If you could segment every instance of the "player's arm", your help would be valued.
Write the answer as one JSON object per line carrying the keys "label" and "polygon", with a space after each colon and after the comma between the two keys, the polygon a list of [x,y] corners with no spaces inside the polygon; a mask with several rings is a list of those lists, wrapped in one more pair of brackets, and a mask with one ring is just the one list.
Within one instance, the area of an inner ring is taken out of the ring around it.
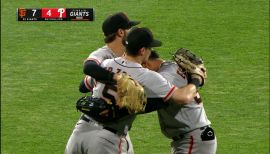
{"label": "player's arm", "polygon": [[98,62],[93,60],[87,60],[84,64],[83,72],[87,75],[91,76],[92,77],[98,81],[98,82],[107,83],[111,83],[109,84],[115,83],[117,76],[115,73],[111,72],[100,66]]}
{"label": "player's arm", "polygon": [[197,89],[195,84],[197,84],[198,80],[197,82],[196,79],[193,81],[194,83],[189,84],[186,86],[182,88],[177,88],[169,99],[167,100],[164,100],[164,98],[147,98],[147,103],[145,108],[145,112],[143,113],[147,113],[161,109],[168,106],[169,102],[167,101],[170,99],[171,99],[178,104],[182,104],[183,105],[187,104],[193,100],[197,93]]}
{"label": "player's arm", "polygon": [[[168,106],[168,103],[163,100],[163,98],[147,98],[147,103],[145,109],[145,111],[144,112],[140,112],[136,114],[143,114],[148,113],[154,111],[156,111],[165,107]],[[116,115],[115,119],[118,119],[128,115],[130,115],[130,113],[129,113],[127,108],[124,107],[124,108],[119,109],[115,112],[117,112],[117,117]],[[113,105],[111,105],[107,105],[106,111],[107,109],[108,111],[112,110],[112,107],[109,107]],[[103,115],[101,111],[97,116],[98,118],[102,118]]]}
{"label": "player's arm", "polygon": [[200,86],[202,82],[201,78],[198,76],[193,76],[191,81],[192,82],[187,85],[181,88],[177,88],[172,95],[170,99],[172,99],[175,103],[180,104],[185,104],[183,105],[187,104],[193,100],[197,93],[197,90]]}
{"label": "player's arm", "polygon": [[79,86],[79,91],[82,93],[86,93],[91,91],[86,87],[86,86],[84,82],[84,80],[82,81],[81,82]]}
{"label": "player's arm", "polygon": [[[197,93],[197,89],[201,82],[199,77],[198,79],[194,77],[191,82],[191,83],[184,87],[180,88],[176,88],[173,93],[173,88],[171,90],[172,94],[171,98],[164,98],[160,97],[152,98],[147,98],[147,102],[144,113],[146,113],[158,110],[162,108],[167,107],[169,103],[168,100],[171,99],[179,104],[187,104],[193,100]],[[168,94],[169,95],[170,91]]]}
{"label": "player's arm", "polygon": [[82,93],[92,92],[94,87],[96,86],[96,82],[95,79],[90,76],[86,75],[84,79],[85,80],[82,80],[79,86],[79,91]]}
{"label": "player's arm", "polygon": [[[100,98],[95,100],[94,102],[93,98],[91,103],[94,105],[83,107],[85,108],[89,108],[89,111],[93,111],[88,113],[89,114],[94,118],[97,119],[104,119],[109,118],[107,114],[105,113],[113,113],[117,112],[114,117],[112,117],[110,118],[117,119],[118,119],[128,115],[130,115],[127,108],[124,107],[124,108],[119,109],[116,111],[112,104],[110,105],[107,104],[106,106],[98,105],[101,101],[102,103],[102,98]],[[161,97],[157,97],[155,98],[147,98],[147,104],[146,104],[144,112],[136,113],[138,114],[142,114],[147,113],[161,109],[169,105],[169,103],[163,100],[165,99]],[[105,111],[107,112],[104,112]]]}
{"label": "player's arm", "polygon": [[[191,80],[190,84],[180,88],[175,86],[172,86],[164,77],[157,73],[152,71],[149,71],[147,75],[147,76],[151,76],[151,80],[150,81],[147,77],[145,80],[145,84],[146,84],[150,85],[145,88],[148,97],[163,97],[164,101],[167,102],[168,100],[172,100],[174,103],[182,105],[185,105],[191,102],[193,102],[192,101],[196,95],[197,91],[197,87],[199,87],[201,83],[200,77],[194,76]],[[158,83],[160,84],[155,84]]]}
{"label": "player's arm", "polygon": [[[151,112],[156,111],[163,108],[168,106],[168,102],[165,102],[162,97],[158,98],[147,98],[147,102],[144,112],[140,112],[136,114],[143,114]],[[117,112],[117,117],[115,117],[116,119],[121,118],[125,116],[130,115],[127,109],[127,108],[123,107],[125,108],[122,108],[117,111],[118,113]],[[102,114],[99,114],[98,118],[102,118]],[[112,108],[106,108],[109,110]]]}
{"label": "player's arm", "polygon": [[168,106],[169,104],[167,101],[166,103],[162,97],[158,98],[158,97],[156,98],[147,98],[147,103],[145,109],[146,110],[142,113],[147,113],[161,109]]}

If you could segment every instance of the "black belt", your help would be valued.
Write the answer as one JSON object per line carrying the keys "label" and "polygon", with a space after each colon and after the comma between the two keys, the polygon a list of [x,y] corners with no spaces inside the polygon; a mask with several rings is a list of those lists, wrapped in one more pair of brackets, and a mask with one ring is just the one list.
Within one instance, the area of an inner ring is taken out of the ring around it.
{"label": "black belt", "polygon": [[[185,135],[181,134],[180,135],[172,137],[173,141],[177,141],[185,137],[183,136]],[[200,130],[204,130],[206,128],[211,126],[208,125],[206,126],[204,126],[199,128]]]}
{"label": "black belt", "polygon": [[[105,129],[115,134],[117,134],[117,130],[107,127],[103,127],[103,129]],[[86,122],[90,122],[91,120],[86,117],[87,116],[82,115],[80,119],[86,121]]]}

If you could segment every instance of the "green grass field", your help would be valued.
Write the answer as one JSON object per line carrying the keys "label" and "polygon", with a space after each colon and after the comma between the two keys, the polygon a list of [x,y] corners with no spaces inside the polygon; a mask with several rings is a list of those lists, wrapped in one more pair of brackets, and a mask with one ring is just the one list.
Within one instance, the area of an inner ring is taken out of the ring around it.
{"label": "green grass field", "polygon": [[[264,0],[140,0],[40,0],[1,0],[1,154],[42,154],[63,153],[67,141],[80,114],[75,110],[74,103],[81,95],[78,91],[78,85],[83,77],[82,66],[84,60],[90,52],[103,45],[103,36],[101,30],[101,23],[107,15],[119,11],[127,12],[130,18],[143,21],[140,25],[150,27],[157,38],[163,41],[163,46],[158,49],[163,58],[170,59],[170,53],[181,47],[186,47],[204,58],[208,71],[208,77],[206,85],[200,90],[208,116],[216,132],[218,143],[218,154],[269,154],[269,1]],[[156,112],[137,117],[130,133],[136,154],[170,154],[170,141],[163,136],[160,131]],[[95,8],[95,22],[16,22],[16,11],[18,7],[32,8],[51,7],[64,7],[69,8],[86,7]]]}

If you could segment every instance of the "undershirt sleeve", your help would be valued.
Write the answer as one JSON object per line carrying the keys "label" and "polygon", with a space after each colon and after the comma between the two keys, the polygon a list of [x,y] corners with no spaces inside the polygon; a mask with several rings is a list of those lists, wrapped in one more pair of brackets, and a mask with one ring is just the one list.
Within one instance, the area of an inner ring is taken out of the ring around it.
{"label": "undershirt sleeve", "polygon": [[164,101],[164,99],[160,97],[161,98],[147,98],[147,103],[145,108],[145,112],[143,113],[147,113],[158,110],[162,108],[167,107],[169,103]]}
{"label": "undershirt sleeve", "polygon": [[[163,98],[147,98],[147,103],[145,109],[145,110],[146,111],[142,112],[136,114],[143,114],[158,110],[160,109],[168,106],[168,102],[164,102]],[[120,109],[118,110],[119,114],[118,112],[119,117],[123,117],[131,114],[128,113],[128,110],[125,108]]]}
{"label": "undershirt sleeve", "polygon": [[97,80],[98,81],[102,83],[113,84],[115,84],[115,80],[114,82],[113,77],[114,73],[107,70],[101,67],[97,62],[92,60],[89,60],[84,63],[84,68],[83,70],[85,74],[90,76]]}
{"label": "undershirt sleeve", "polygon": [[86,93],[91,91],[86,87],[86,86],[84,82],[84,81],[85,80],[81,81],[79,88],[79,91],[82,93]]}

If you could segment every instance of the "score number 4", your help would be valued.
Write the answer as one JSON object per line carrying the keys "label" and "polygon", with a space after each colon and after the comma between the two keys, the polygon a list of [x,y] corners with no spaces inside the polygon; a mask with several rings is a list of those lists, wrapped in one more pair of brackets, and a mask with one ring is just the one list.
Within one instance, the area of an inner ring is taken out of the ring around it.
{"label": "score number 4", "polygon": [[[42,9],[42,17],[47,18],[65,18],[66,16],[65,8],[53,8],[51,9]],[[33,9],[32,12],[33,10],[33,16],[35,12]]]}

